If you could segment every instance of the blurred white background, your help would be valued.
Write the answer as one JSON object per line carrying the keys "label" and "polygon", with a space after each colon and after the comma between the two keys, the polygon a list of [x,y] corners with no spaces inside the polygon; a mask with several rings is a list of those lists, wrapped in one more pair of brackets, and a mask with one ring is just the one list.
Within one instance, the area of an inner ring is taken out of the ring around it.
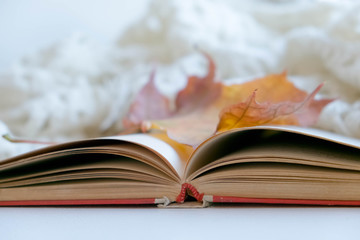
{"label": "blurred white background", "polygon": [[0,70],[6,69],[14,62],[28,54],[32,54],[37,51],[69,37],[75,33],[81,33],[100,44],[107,44],[115,40],[127,26],[143,15],[150,0],[133,0],[129,1],[123,0],[119,1],[113,0],[96,0],[92,1],[80,0],[0,0]]}

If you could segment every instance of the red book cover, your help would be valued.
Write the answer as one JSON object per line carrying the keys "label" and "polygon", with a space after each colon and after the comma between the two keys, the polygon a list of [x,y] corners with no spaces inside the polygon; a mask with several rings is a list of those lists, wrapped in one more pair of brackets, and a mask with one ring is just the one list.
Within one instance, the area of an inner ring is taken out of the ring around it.
{"label": "red book cover", "polygon": [[149,198],[147,199],[95,199],[73,200],[38,200],[16,201],[0,201],[0,206],[65,206],[88,205],[135,205],[158,204],[162,202],[154,198]]}
{"label": "red book cover", "polygon": [[318,200],[296,199],[287,199],[265,198],[248,198],[242,197],[220,196],[207,196],[211,199],[212,197],[212,202],[215,203],[246,203],[267,204],[271,204],[294,205],[303,205],[336,206],[360,206],[360,201],[355,201],[333,200]]}
{"label": "red book cover", "polygon": [[[360,201],[342,200],[322,200],[300,199],[291,199],[269,198],[250,198],[244,197],[222,196],[205,195],[197,191],[195,187],[188,183],[184,183],[180,193],[176,199],[176,202],[180,204],[185,202],[188,195],[192,196],[194,198],[199,202],[204,202],[204,206],[208,206],[208,203],[224,203],[245,204],[249,203],[254,204],[268,204],[291,205],[338,206],[360,206]],[[0,206],[70,206],[93,205],[93,206],[100,205],[154,205],[158,204],[165,205],[172,204],[165,198],[160,199],[154,198],[146,198],[142,199],[93,199],[71,200],[38,200],[16,201],[0,201]]]}

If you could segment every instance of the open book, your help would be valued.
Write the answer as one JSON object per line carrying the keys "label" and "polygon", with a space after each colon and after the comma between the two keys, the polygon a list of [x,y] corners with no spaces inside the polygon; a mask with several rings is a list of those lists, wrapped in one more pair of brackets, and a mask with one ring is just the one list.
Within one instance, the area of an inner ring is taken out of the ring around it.
{"label": "open book", "polygon": [[213,202],[291,204],[340,205],[360,205],[360,141],[318,130],[293,127],[261,126],[233,130],[221,133],[208,139],[193,151],[189,151],[189,147],[162,140],[154,136],[141,134],[86,140],[54,145],[5,160],[0,163],[0,206],[23,205],[60,205],[135,204],[160,204],[165,205],[190,201],[205,205]]}

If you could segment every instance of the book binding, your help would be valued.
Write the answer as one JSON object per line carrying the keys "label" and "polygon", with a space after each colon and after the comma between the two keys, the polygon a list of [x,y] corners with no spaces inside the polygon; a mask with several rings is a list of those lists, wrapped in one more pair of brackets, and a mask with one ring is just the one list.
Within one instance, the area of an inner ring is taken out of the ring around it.
{"label": "book binding", "polygon": [[198,201],[200,202],[203,201],[203,197],[204,195],[203,193],[199,193],[196,188],[192,185],[188,183],[183,183],[181,189],[180,193],[176,199],[176,202],[179,203],[183,203],[188,195],[192,196],[193,197]]}

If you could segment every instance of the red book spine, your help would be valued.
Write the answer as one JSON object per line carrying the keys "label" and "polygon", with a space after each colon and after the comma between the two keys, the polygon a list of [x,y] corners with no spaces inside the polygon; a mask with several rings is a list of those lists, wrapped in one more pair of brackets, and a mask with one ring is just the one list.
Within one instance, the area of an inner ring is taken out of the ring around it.
{"label": "red book spine", "polygon": [[250,198],[240,197],[220,196],[212,196],[212,202],[217,203],[250,203],[271,204],[275,204],[298,205],[312,205],[335,206],[360,206],[360,201],[344,200],[313,200],[291,199],[285,199],[263,198]]}
{"label": "red book spine", "polygon": [[145,199],[95,199],[87,200],[89,199],[83,200],[38,200],[16,201],[0,201],[0,206],[68,206],[73,205],[71,206],[80,205],[126,205],[149,204],[157,204],[156,199],[152,198],[149,198]]}

